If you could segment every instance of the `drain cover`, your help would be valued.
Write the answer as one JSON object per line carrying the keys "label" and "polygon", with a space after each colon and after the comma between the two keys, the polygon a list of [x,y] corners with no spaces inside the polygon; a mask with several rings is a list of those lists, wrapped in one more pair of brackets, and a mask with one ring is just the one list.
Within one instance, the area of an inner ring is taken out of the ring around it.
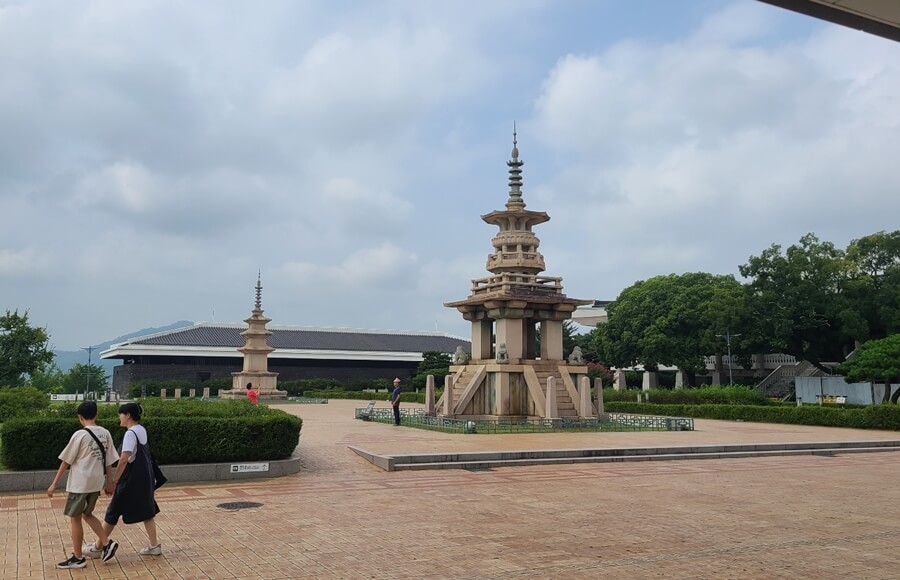
{"label": "drain cover", "polygon": [[230,510],[236,510],[243,509],[260,507],[265,504],[254,502],[229,502],[227,503],[218,504],[216,507],[225,509]]}

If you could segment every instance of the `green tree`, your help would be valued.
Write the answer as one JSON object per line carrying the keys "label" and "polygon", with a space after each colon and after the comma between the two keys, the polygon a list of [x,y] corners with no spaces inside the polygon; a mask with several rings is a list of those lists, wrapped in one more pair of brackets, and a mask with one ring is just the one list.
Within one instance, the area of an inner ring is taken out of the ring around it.
{"label": "green tree", "polygon": [[599,341],[597,337],[600,332],[599,325],[588,332],[581,334],[573,335],[573,346],[580,346],[586,363],[601,363],[603,359],[599,346]]}
{"label": "green tree", "polygon": [[426,383],[426,379],[427,375],[433,375],[435,378],[436,387],[441,387],[445,376],[450,374],[449,368],[452,358],[450,354],[434,351],[424,352],[422,361],[417,368],[417,374],[412,380],[412,384],[414,388],[423,388]]}
{"label": "green tree", "polygon": [[36,371],[30,375],[28,385],[38,389],[46,393],[58,393],[63,392],[63,380],[65,373],[63,373],[55,363],[51,363],[43,369]]}
{"label": "green tree", "polygon": [[846,302],[838,317],[849,337],[857,341],[882,338],[900,331],[900,230],[889,233],[878,232],[850,242],[846,251],[847,275],[843,293]]}
{"label": "green tree", "polygon": [[890,386],[892,382],[900,382],[900,334],[895,334],[885,338],[866,342],[855,352],[853,357],[838,366],[838,370],[846,374],[848,380],[855,381],[867,380],[884,382],[884,402],[889,401],[896,404],[900,395],[900,389],[891,397],[890,392]]}
{"label": "green tree", "polygon": [[[654,369],[661,365],[671,365],[687,371],[692,381],[695,373],[705,369],[704,356],[722,352],[725,344],[716,335],[729,329],[733,332],[739,329],[738,322],[745,316],[739,311],[743,306],[741,284],[731,276],[722,276],[705,273],[686,273],[688,274],[659,276],[636,283],[622,292],[616,300],[607,306],[608,323],[600,326],[596,338],[604,361],[616,367],[627,367],[642,363],[646,369]],[[741,352],[741,345],[732,343],[732,352]]]}
{"label": "green tree", "polygon": [[88,365],[79,363],[75,365],[67,372],[63,374],[62,379],[63,392],[68,393],[85,392],[88,387],[91,392],[101,391],[105,390],[109,378],[103,366],[92,364]]}
{"label": "green tree", "polygon": [[420,362],[417,368],[417,374],[427,373],[428,371],[435,370],[448,369],[452,359],[450,354],[434,351],[424,352],[422,362]]}
{"label": "green tree", "polygon": [[829,242],[821,242],[813,233],[801,237],[799,244],[790,246],[783,253],[780,245],[773,245],[758,256],[751,256],[747,264],[740,266],[740,273],[748,279],[746,299],[748,309],[758,322],[757,334],[764,337],[768,343],[763,352],[782,352],[810,362],[823,370],[822,361],[842,360],[852,346],[852,340],[841,322],[852,309],[843,293],[847,276],[847,265],[844,252]]}
{"label": "green tree", "polygon": [[49,347],[49,335],[45,328],[33,327],[29,324],[27,309],[21,316],[17,310],[13,312],[7,310],[5,315],[0,318],[0,385],[21,386],[24,382],[25,375],[30,375],[43,369],[53,361],[54,356]]}

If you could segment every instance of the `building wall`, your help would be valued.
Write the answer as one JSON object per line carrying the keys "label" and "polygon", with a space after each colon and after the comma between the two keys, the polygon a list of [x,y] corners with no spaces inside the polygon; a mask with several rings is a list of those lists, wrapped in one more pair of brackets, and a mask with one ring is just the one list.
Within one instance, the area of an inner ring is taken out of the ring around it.
{"label": "building wall", "polygon": [[[209,359],[197,359],[193,357],[167,357],[163,360],[155,360],[151,357],[142,357],[139,360],[114,367],[113,378],[113,390],[124,395],[132,382],[149,379],[158,380],[182,380],[198,382],[218,378],[230,378],[232,372],[240,372],[243,362],[242,357]],[[333,379],[343,382],[377,379],[408,378],[414,376],[419,363],[396,361],[353,361],[269,359],[268,364],[269,371],[279,373],[278,380],[283,381],[303,379]]]}
{"label": "building wall", "polygon": [[[884,390],[883,383],[862,382],[856,383],[847,383],[843,377],[835,376],[833,377],[796,377],[795,382],[795,388],[796,396],[801,399],[803,403],[817,403],[817,396],[847,396],[847,403],[869,405],[867,404],[879,403],[883,400]],[[891,394],[894,394],[900,385],[891,384]]]}

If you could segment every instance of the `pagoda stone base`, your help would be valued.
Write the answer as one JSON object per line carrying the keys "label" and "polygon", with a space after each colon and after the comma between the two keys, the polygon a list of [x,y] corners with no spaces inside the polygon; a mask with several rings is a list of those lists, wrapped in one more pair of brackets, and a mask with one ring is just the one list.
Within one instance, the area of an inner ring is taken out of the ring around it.
{"label": "pagoda stone base", "polygon": [[241,399],[246,398],[246,387],[247,383],[252,383],[253,387],[259,394],[260,399],[287,399],[287,392],[276,389],[278,373],[254,371],[244,371],[236,373],[232,373],[233,379],[233,385],[231,390],[219,391],[219,397],[223,399]]}
{"label": "pagoda stone base", "polygon": [[[449,368],[455,379],[449,406],[446,392],[435,405],[436,415],[461,419],[479,420],[503,418],[507,420],[581,418],[598,416],[594,404],[581,410],[581,399],[579,391],[580,378],[587,376],[587,365],[572,365],[560,360],[523,360],[513,361],[509,364],[499,364],[494,359],[476,360],[464,365],[454,365]],[[554,385],[552,403],[547,405],[548,381],[552,376]]]}

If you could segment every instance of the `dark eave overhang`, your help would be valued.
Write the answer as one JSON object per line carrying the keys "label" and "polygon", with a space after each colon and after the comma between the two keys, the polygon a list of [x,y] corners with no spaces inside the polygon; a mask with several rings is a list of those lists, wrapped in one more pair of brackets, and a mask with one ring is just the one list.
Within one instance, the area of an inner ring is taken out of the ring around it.
{"label": "dark eave overhang", "polygon": [[882,0],[878,1],[866,0],[758,0],[765,3],[819,19],[865,32],[898,42],[900,42],[900,3],[895,0]]}

